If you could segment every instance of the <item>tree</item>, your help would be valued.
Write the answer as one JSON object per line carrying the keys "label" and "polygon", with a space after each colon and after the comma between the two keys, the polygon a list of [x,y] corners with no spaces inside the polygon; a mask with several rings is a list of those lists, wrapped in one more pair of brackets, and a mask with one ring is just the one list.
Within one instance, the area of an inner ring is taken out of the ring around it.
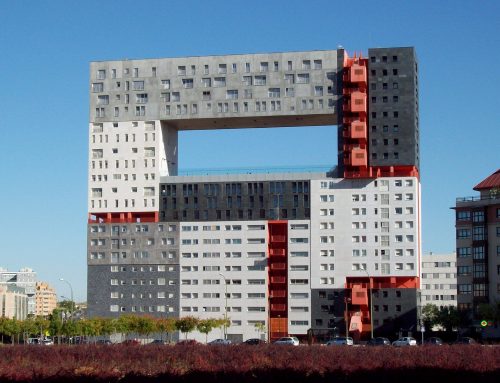
{"label": "tree", "polygon": [[492,321],[500,321],[500,302],[493,302],[495,303],[487,304],[480,304],[478,308],[478,311],[479,319],[483,320]]}
{"label": "tree", "polygon": [[181,318],[175,321],[175,328],[185,334],[185,339],[187,339],[187,334],[191,332],[195,329],[197,325],[199,320],[196,318],[189,316],[187,317]]}
{"label": "tree", "polygon": [[176,330],[175,322],[176,322],[174,318],[161,318],[156,320],[156,330],[160,332],[161,334],[161,339],[163,342],[163,334],[165,333],[169,334]]}
{"label": "tree", "polygon": [[136,332],[142,336],[146,335],[146,337],[148,337],[150,333],[154,331],[156,327],[155,323],[153,318],[146,316],[139,316],[141,317],[136,317],[135,322],[135,328]]}
{"label": "tree", "polygon": [[259,338],[262,336],[260,335],[266,331],[266,327],[264,322],[256,322],[254,326],[259,335]]}
{"label": "tree", "polygon": [[197,325],[197,327],[198,331],[206,335],[206,343],[208,343],[208,334],[212,331],[216,324],[216,321],[212,319],[203,319],[205,320],[200,320]]}
{"label": "tree", "polygon": [[458,311],[456,307],[452,306],[445,306],[440,308],[436,319],[436,323],[444,328],[446,331],[451,332],[454,328],[458,328],[460,325],[461,319]]}
{"label": "tree", "polygon": [[422,318],[424,325],[428,330],[432,330],[433,327],[437,325],[436,321],[439,313],[439,309],[436,305],[432,304],[426,304],[422,309]]}

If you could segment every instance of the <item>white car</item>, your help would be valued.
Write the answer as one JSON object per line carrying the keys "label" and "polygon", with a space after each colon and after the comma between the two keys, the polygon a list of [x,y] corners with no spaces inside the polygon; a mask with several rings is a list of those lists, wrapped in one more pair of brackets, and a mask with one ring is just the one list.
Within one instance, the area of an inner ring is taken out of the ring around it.
{"label": "white car", "polygon": [[326,343],[327,346],[342,345],[347,345],[351,346],[354,345],[353,339],[350,337],[337,337],[331,340]]}
{"label": "white car", "polygon": [[299,342],[298,338],[294,337],[282,337],[275,341],[274,344],[298,346],[300,342]]}
{"label": "white car", "polygon": [[396,347],[405,346],[416,346],[417,344],[417,340],[412,337],[402,337],[392,343],[393,346],[398,346]]}

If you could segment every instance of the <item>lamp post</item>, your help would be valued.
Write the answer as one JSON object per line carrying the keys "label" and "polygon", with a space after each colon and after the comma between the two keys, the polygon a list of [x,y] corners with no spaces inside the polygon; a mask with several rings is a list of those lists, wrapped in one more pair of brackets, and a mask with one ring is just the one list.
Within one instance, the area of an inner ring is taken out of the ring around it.
{"label": "lamp post", "polygon": [[70,288],[71,298],[71,314],[73,314],[74,310],[74,298],[73,289],[71,283],[63,278],[58,279],[63,282],[67,283]]}
{"label": "lamp post", "polygon": [[373,300],[371,282],[371,278],[366,268],[362,268],[362,269],[367,275],[369,279],[369,290],[370,310],[370,320],[371,334],[371,338],[372,340],[374,336],[373,321]]}
{"label": "lamp post", "polygon": [[344,297],[345,307],[345,324],[346,338],[350,337],[349,336],[349,325],[348,321],[349,317],[348,312],[348,302],[352,301],[351,300],[350,298],[346,297]]}
{"label": "lamp post", "polygon": [[227,284],[227,280],[223,273],[219,273],[220,276],[224,279],[225,289],[225,310],[224,321],[225,319],[224,328],[224,339],[227,340],[227,329],[228,311]]}

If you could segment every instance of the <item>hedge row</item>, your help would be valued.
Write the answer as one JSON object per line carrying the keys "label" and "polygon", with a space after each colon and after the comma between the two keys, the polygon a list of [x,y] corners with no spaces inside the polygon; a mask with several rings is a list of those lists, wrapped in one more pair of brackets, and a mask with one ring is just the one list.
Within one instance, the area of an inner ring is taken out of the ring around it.
{"label": "hedge row", "polygon": [[500,374],[500,347],[480,346],[435,346],[396,348],[390,347],[314,347],[268,346],[127,346],[123,345],[103,346],[82,345],[78,346],[6,346],[0,348],[0,382],[182,382],[187,383],[256,382],[275,383],[278,379],[289,382],[420,382],[470,382],[474,380],[481,383],[498,382]]}

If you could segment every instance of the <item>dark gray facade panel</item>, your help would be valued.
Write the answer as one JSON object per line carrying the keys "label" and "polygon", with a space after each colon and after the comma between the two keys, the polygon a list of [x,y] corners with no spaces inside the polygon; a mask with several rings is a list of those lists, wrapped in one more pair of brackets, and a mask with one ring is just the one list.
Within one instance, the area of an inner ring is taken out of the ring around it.
{"label": "dark gray facade panel", "polygon": [[160,184],[161,195],[160,200],[160,220],[165,221],[228,221],[282,219],[310,219],[310,188],[309,181],[288,181],[236,182],[226,183],[222,182],[214,183]]}
{"label": "dark gray facade panel", "polygon": [[374,166],[386,166],[413,165],[419,168],[419,130],[418,107],[418,65],[414,48],[406,48],[383,48],[369,49],[368,58],[368,129],[369,165]]}
{"label": "dark gray facade panel", "polygon": [[[416,333],[417,327],[417,308],[419,304],[418,294],[418,290],[414,289],[401,289],[390,288],[386,289],[374,289],[372,293],[373,299],[373,314],[374,336],[385,336],[393,338],[397,338],[401,330],[405,335],[408,331]],[[350,291],[342,289],[312,289],[311,294],[311,327],[315,334],[331,336],[345,336],[345,319],[344,315],[346,306],[344,297],[350,297]],[[354,309],[350,302],[348,305],[350,312]]]}
{"label": "dark gray facade panel", "polygon": [[[111,272],[111,266],[88,266],[88,317],[117,317],[124,314],[146,314],[157,317],[163,317],[170,316],[177,317],[179,312],[179,267],[174,265],[172,271],[158,271],[158,265],[145,264],[143,265],[120,265],[117,272]],[[157,306],[166,306],[165,312],[157,312]],[[165,278],[165,285],[158,285],[158,278]],[[118,306],[118,311],[110,311],[113,305]],[[111,298],[111,293],[117,293],[118,298]],[[163,294],[166,298],[158,298],[158,293]],[[117,280],[116,284],[112,284],[111,280]],[[172,306],[172,311],[167,310]]]}

